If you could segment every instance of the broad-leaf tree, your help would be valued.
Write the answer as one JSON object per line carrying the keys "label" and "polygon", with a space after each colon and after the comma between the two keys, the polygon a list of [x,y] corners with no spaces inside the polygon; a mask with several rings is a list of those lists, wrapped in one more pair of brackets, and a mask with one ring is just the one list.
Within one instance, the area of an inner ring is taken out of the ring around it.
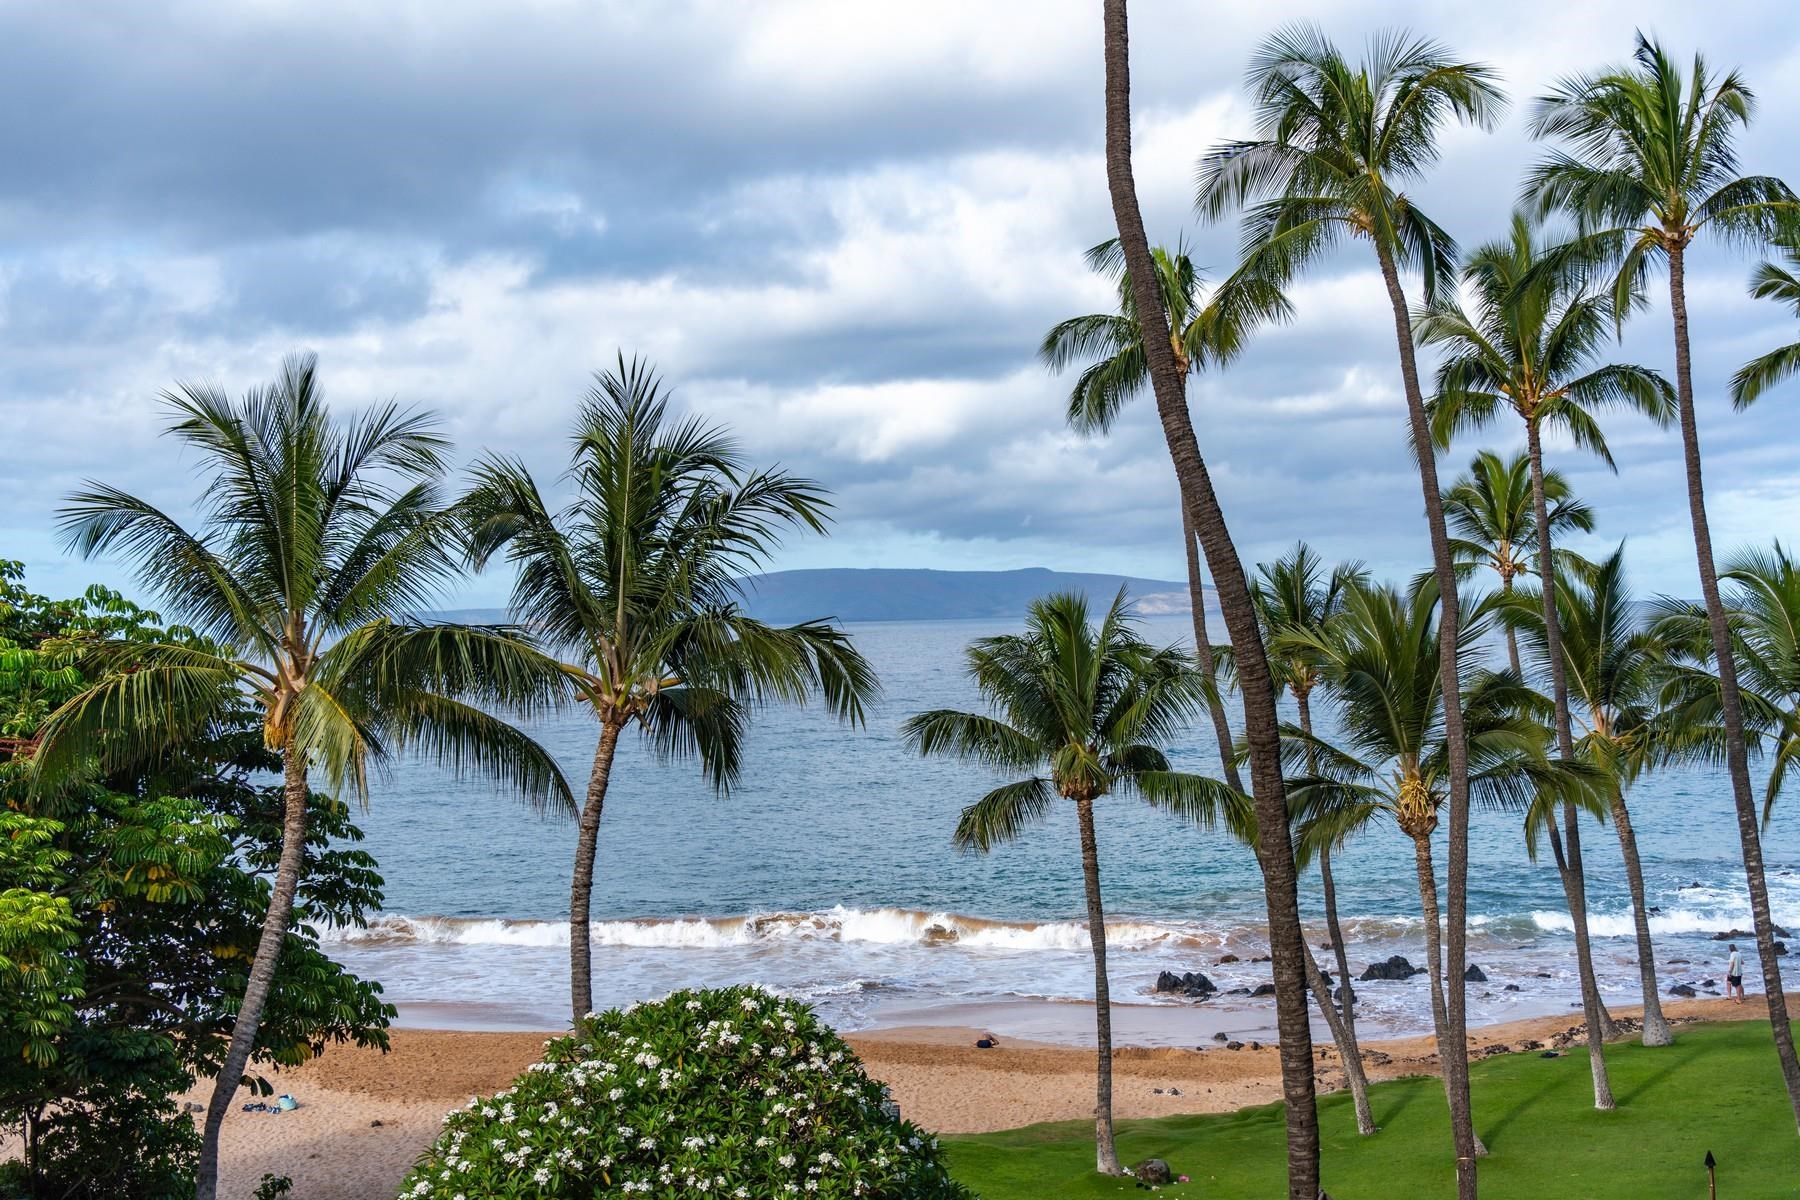
{"label": "broad-leaf tree", "polygon": [[87,661],[98,681],[55,710],[43,729],[35,763],[48,785],[84,768],[112,769],[186,740],[220,713],[247,702],[259,714],[264,744],[281,759],[284,794],[280,849],[254,958],[207,1111],[197,1185],[200,1200],[216,1195],[218,1134],[253,1051],[290,921],[307,850],[310,780],[366,798],[369,772],[409,750],[496,775],[538,805],[571,805],[569,790],[553,760],[525,734],[489,713],[489,706],[529,713],[551,697],[557,678],[544,658],[510,630],[418,623],[410,619],[457,570],[456,543],[441,500],[445,444],[426,415],[385,404],[348,419],[335,419],[322,400],[313,356],[288,358],[277,380],[234,401],[211,385],[182,385],[166,394],[172,436],[195,454],[204,484],[193,529],[149,502],[114,487],[92,483],[70,497],[60,513],[67,544],[85,556],[114,554],[133,564],[143,584],[209,643],[108,640],[95,645]]}
{"label": "broad-leaf tree", "polygon": [[1753,94],[1737,71],[1715,76],[1698,54],[1687,73],[1654,41],[1640,34],[1632,62],[1566,80],[1539,100],[1531,122],[1534,134],[1560,144],[1527,174],[1523,195],[1544,210],[1563,209],[1576,219],[1580,232],[1569,253],[1583,261],[1615,267],[1614,307],[1622,316],[1654,267],[1666,266],[1672,322],[1677,408],[1697,564],[1720,686],[1721,723],[1774,1042],[1797,1125],[1800,1121],[1800,1067],[1782,986],[1744,730],[1743,706],[1707,517],[1692,373],[1686,281],[1687,252],[1702,234],[1727,243],[1761,245],[1800,229],[1800,197],[1775,176],[1739,174],[1734,138],[1752,114]]}
{"label": "broad-leaf tree", "polygon": [[983,714],[939,709],[914,715],[903,726],[906,739],[923,754],[959,757],[1002,772],[1029,774],[995,788],[962,812],[953,837],[960,848],[987,851],[1048,816],[1059,799],[1071,802],[1078,830],[1090,937],[1094,960],[1097,1041],[1096,1120],[1097,1170],[1106,1175],[1122,1174],[1113,1138],[1111,1083],[1111,1021],[1103,902],[1095,830],[1095,804],[1111,796],[1136,795],[1206,823],[1230,817],[1242,794],[1213,779],[1172,770],[1161,747],[1181,736],[1203,704],[1209,683],[1179,649],[1152,647],[1135,632],[1122,590],[1096,625],[1084,596],[1056,594],[1032,603],[1024,633],[978,639],[966,651],[967,671],[991,710]]}
{"label": "broad-leaf tree", "polygon": [[1262,871],[1269,924],[1287,1140],[1289,1200],[1315,1200],[1320,1190],[1318,1128],[1305,964],[1310,960],[1299,918],[1296,874],[1280,755],[1275,686],[1269,674],[1247,579],[1197,439],[1185,395],[1185,377],[1170,340],[1170,323],[1158,296],[1155,267],[1136,194],[1131,157],[1129,30],[1125,0],[1104,0],[1103,39],[1107,181],[1120,247],[1143,337],[1157,413],[1175,469],[1185,516],[1204,549],[1236,661],[1256,826],[1256,851]]}
{"label": "broad-leaf tree", "polygon": [[[1466,308],[1458,297],[1443,294],[1414,317],[1419,340],[1444,350],[1432,404],[1435,435],[1445,445],[1460,431],[1482,429],[1507,412],[1524,424],[1538,576],[1554,580],[1554,534],[1543,449],[1545,431],[1560,433],[1613,467],[1597,409],[1622,406],[1666,426],[1674,412],[1674,392],[1661,376],[1644,366],[1600,362],[1616,325],[1611,295],[1595,287],[1580,262],[1546,257],[1528,215],[1515,215],[1507,238],[1482,246],[1471,255],[1462,273],[1472,301]],[[1604,1041],[1611,1024],[1602,1004],[1593,967],[1586,908],[1584,866],[1576,805],[1565,804],[1561,832],[1553,821],[1546,826],[1572,920],[1597,1109],[1614,1108],[1604,1057]],[[1558,754],[1566,761],[1574,757],[1568,686],[1553,586],[1540,589]],[[1646,1044],[1666,1045],[1670,1037],[1658,1014],[1643,1027]],[[1655,1009],[1654,991],[1646,1004]]]}
{"label": "broad-leaf tree", "polygon": [[1245,208],[1241,273],[1280,287],[1348,239],[1372,249],[1391,305],[1413,453],[1419,470],[1435,575],[1442,605],[1440,651],[1445,679],[1449,996],[1440,1054],[1449,1087],[1459,1198],[1476,1195],[1476,1143],[1468,1099],[1465,991],[1469,796],[1457,654],[1461,618],[1456,580],[1402,272],[1415,271],[1426,303],[1452,282],[1456,243],[1403,188],[1421,182],[1440,155],[1439,138],[1449,121],[1490,128],[1506,105],[1491,67],[1457,60],[1438,44],[1396,31],[1373,38],[1362,63],[1352,63],[1318,28],[1295,24],[1269,37],[1255,55],[1248,76],[1259,136],[1214,147],[1200,161],[1197,206],[1203,217],[1217,220],[1234,207]]}
{"label": "broad-leaf tree", "polygon": [[573,432],[565,504],[553,505],[521,461],[489,455],[476,464],[472,487],[459,506],[471,561],[478,569],[501,557],[516,570],[511,614],[556,653],[562,683],[598,724],[598,738],[579,820],[570,901],[571,1003],[576,1021],[592,1011],[590,911],[599,830],[618,742],[628,728],[639,727],[663,757],[695,757],[717,790],[728,791],[740,771],[745,729],[756,705],[769,701],[800,703],[817,694],[841,718],[858,723],[877,686],[873,673],[842,631],[823,620],[779,628],[748,617],[738,606],[740,580],[760,567],[786,529],[824,532],[829,501],[818,484],[779,470],[751,469],[729,433],[698,418],[671,415],[667,391],[648,363],[621,358],[583,397]]}

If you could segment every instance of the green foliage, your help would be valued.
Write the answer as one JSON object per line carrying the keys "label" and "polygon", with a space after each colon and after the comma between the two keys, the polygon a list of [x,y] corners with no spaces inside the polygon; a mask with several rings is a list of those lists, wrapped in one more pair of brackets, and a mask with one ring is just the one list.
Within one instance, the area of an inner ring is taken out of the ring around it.
{"label": "green foliage", "polygon": [[675,993],[661,1001],[603,1013],[579,1022],[573,1034],[549,1043],[544,1060],[521,1076],[514,1087],[448,1116],[443,1134],[401,1185],[401,1197],[548,1200],[639,1194],[768,1198],[788,1196],[890,1200],[958,1200],[969,1195],[946,1174],[932,1137],[883,1110],[884,1089],[865,1075],[853,1052],[806,1007],[752,986]]}
{"label": "green foliage", "polygon": [[1031,604],[1026,633],[977,639],[966,650],[967,669],[994,715],[937,709],[913,715],[903,725],[903,735],[921,754],[959,757],[997,770],[1034,772],[1030,777],[998,787],[962,811],[954,837],[958,846],[983,851],[1015,838],[1029,825],[1044,818],[1056,796],[1086,802],[1114,793],[1134,793],[1210,827],[1217,819],[1240,823],[1249,819],[1240,795],[1217,781],[1171,769],[1162,749],[1200,709],[1212,686],[1178,648],[1153,648],[1137,634],[1122,589],[1097,625],[1091,621],[1086,599],[1074,593],[1048,596]]}
{"label": "green foliage", "polygon": [[253,1196],[253,1200],[277,1200],[292,1193],[294,1184],[289,1176],[277,1176],[272,1173],[264,1173]]}
{"label": "green foliage", "polygon": [[[255,950],[281,840],[282,790],[256,781],[279,763],[263,745],[261,721],[246,705],[225,708],[156,758],[107,775],[93,767],[55,780],[33,775],[34,713],[43,711],[48,680],[65,694],[88,686],[92,644],[207,647],[191,630],[162,628],[159,617],[100,587],[73,601],[49,601],[25,591],[19,572],[0,563],[0,627],[6,638],[0,670],[0,710],[20,719],[20,733],[0,764],[0,1120],[26,1128],[38,1194],[149,1197],[192,1195],[195,1124],[168,1099],[218,1067]],[[383,1046],[391,1013],[375,984],[351,977],[324,955],[317,941],[320,924],[359,925],[380,905],[381,882],[343,803],[314,794],[295,924],[283,947],[278,983],[254,1045],[256,1063],[299,1064],[332,1040]]]}
{"label": "green foliage", "polygon": [[669,394],[648,364],[620,359],[617,369],[600,375],[581,406],[567,478],[575,485],[575,497],[562,509],[551,509],[529,471],[519,461],[488,455],[474,468],[475,485],[459,506],[468,555],[477,568],[502,557],[518,570],[511,598],[513,615],[563,653],[566,682],[601,721],[618,727],[637,722],[664,756],[698,758],[705,774],[723,791],[736,780],[750,708],[767,700],[801,703],[817,694],[838,717],[857,724],[878,688],[871,670],[843,633],[824,620],[778,628],[749,618],[736,605],[741,577],[762,566],[785,530],[825,531],[830,504],[818,483],[777,470],[752,470],[727,432],[696,419],[677,420],[668,412]]}

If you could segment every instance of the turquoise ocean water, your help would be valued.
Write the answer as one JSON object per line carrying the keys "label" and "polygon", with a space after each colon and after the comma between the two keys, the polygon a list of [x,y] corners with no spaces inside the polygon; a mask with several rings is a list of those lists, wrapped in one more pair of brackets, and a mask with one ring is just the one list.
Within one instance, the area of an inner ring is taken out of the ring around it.
{"label": "turquoise ocean water", "polygon": [[[628,737],[605,811],[594,900],[596,1002],[607,1005],[660,995],[676,987],[754,980],[806,997],[847,1028],[920,1017],[966,1004],[1083,999],[1093,993],[1073,813],[1059,807],[1043,827],[988,855],[958,854],[949,842],[958,811],[997,779],[977,768],[909,755],[897,734],[902,719],[925,707],[976,705],[960,661],[967,640],[1002,629],[992,621],[852,624],[850,631],[881,674],[886,696],[863,730],[841,727],[818,709],[770,709],[757,718],[740,786],[718,798],[691,764],[664,764]],[[378,783],[362,823],[387,882],[387,910],[370,930],[333,933],[333,952],[355,970],[381,980],[407,1022],[549,1028],[567,1020],[567,900],[574,831],[570,820],[538,817],[489,785],[409,762]],[[1266,981],[1260,880],[1247,850],[1127,798],[1101,805],[1100,842],[1115,1000],[1143,1003],[1158,971],[1202,969],[1227,989]],[[1735,825],[1723,773],[1690,767],[1647,778],[1630,796],[1645,866],[1664,985],[1722,979],[1724,953],[1713,932],[1750,925]],[[1471,955],[1492,981],[1470,991],[1476,1021],[1567,1009],[1576,997],[1569,922],[1553,866],[1529,862],[1517,814],[1478,812],[1472,834]],[[1396,952],[1421,960],[1423,945],[1410,847],[1395,830],[1379,828],[1336,862],[1353,969]],[[1608,1000],[1630,1003],[1638,990],[1626,888],[1611,827],[1589,823],[1584,834],[1598,963]],[[1764,838],[1777,921],[1800,926],[1800,797],[1793,798]],[[1365,1019],[1394,1032],[1426,1032],[1429,1022],[1423,978],[1360,988]],[[581,790],[596,735],[590,720],[576,712],[534,726]],[[1170,752],[1180,767],[1205,771],[1217,765],[1209,727],[1197,727]],[[1146,635],[1170,643],[1192,636],[1185,616],[1146,619]],[[1316,873],[1302,879],[1302,909],[1315,923],[1320,913]]]}

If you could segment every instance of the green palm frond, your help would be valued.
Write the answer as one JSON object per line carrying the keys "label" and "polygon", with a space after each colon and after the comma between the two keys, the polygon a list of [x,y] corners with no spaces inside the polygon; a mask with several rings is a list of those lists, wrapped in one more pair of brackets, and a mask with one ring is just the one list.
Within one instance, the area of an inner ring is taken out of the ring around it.
{"label": "green palm frond", "polygon": [[1039,821],[1047,814],[1054,798],[1054,792],[1048,780],[1034,777],[996,788],[962,811],[952,839],[959,849],[987,852],[996,845],[1016,839],[1026,827]]}

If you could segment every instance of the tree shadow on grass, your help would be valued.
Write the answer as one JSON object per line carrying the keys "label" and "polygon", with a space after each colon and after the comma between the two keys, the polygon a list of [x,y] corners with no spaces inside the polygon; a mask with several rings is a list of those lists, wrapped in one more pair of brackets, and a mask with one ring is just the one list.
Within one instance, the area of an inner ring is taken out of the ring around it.
{"label": "tree shadow on grass", "polygon": [[1528,1092],[1518,1086],[1512,1090],[1517,1099],[1494,1119],[1484,1119],[1484,1111],[1493,1111],[1483,1107],[1476,1096],[1475,1113],[1476,1125],[1484,1143],[1491,1149],[1502,1140],[1505,1132],[1520,1116],[1543,1101],[1552,1092],[1558,1089],[1563,1082],[1555,1073],[1546,1073],[1540,1085]]}
{"label": "tree shadow on grass", "polygon": [[1674,1045],[1647,1051],[1654,1054],[1658,1066],[1657,1070],[1636,1080],[1627,1091],[1615,1094],[1615,1101],[1622,1106],[1629,1105],[1672,1075],[1690,1065],[1701,1051],[1702,1047],[1696,1046],[1690,1041],[1677,1041]]}
{"label": "tree shadow on grass", "polygon": [[[1436,1081],[1428,1077],[1422,1077],[1417,1080],[1417,1085],[1408,1087],[1391,1086],[1370,1088],[1371,1114],[1379,1128],[1384,1128],[1392,1124],[1399,1115],[1416,1103],[1420,1096],[1432,1092],[1431,1084]],[[1377,1103],[1389,1100],[1393,1103]]]}

